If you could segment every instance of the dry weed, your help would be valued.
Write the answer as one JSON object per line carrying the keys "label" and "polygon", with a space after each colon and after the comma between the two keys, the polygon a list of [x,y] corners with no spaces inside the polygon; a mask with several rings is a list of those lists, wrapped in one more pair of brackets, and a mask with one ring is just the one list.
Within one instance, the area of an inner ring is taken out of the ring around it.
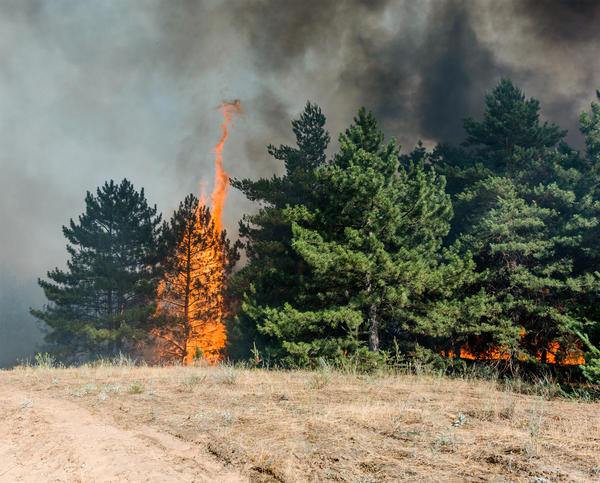
{"label": "dry weed", "polygon": [[[139,367],[125,360],[115,365],[106,363],[80,368],[22,368],[0,372],[0,386],[22,390],[32,401],[38,396],[64,398],[118,424],[142,428],[149,425],[205,448],[227,465],[234,467],[253,481],[513,481],[545,478],[551,481],[594,481],[600,478],[600,403],[548,398],[552,393],[528,395],[513,391],[514,386],[499,388],[495,381],[482,381],[474,378],[450,379],[437,375],[357,375],[322,366],[318,371],[274,371],[233,367],[229,365],[210,367]],[[70,397],[75,392],[81,393],[80,397]]]}

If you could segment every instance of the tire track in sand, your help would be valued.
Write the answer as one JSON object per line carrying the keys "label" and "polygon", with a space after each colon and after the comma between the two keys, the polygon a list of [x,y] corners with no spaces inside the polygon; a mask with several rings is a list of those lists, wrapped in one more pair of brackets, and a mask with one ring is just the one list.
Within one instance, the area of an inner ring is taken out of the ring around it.
{"label": "tire track in sand", "polygon": [[248,480],[232,470],[225,469],[213,456],[203,451],[199,447],[144,425],[136,426],[135,431],[123,429],[100,420],[88,411],[69,401],[28,395],[10,388],[0,388],[0,482],[80,481],[85,482],[223,482],[230,483]]}

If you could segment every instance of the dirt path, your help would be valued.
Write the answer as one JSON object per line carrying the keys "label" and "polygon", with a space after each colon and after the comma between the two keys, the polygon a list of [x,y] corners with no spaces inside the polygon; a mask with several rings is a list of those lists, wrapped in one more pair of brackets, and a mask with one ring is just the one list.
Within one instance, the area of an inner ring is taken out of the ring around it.
{"label": "dirt path", "polygon": [[212,481],[231,482],[248,481],[242,476],[224,468],[210,455],[204,452],[198,447],[147,426],[138,426],[133,430],[127,430],[108,424],[84,409],[69,401],[28,395],[23,392],[0,388],[0,482],[24,481],[29,482],[55,481],[110,482],[138,481],[159,482],[197,482]]}

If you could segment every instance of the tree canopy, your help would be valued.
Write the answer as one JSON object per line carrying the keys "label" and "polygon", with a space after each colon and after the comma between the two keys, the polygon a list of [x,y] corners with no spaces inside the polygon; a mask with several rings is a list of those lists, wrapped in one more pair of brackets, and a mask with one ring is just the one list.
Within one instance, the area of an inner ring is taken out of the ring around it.
{"label": "tree canopy", "polygon": [[173,213],[169,226],[165,228],[163,237],[165,252],[161,262],[163,275],[157,293],[158,308],[155,328],[151,331],[159,340],[159,352],[163,360],[189,361],[201,353],[206,358],[219,359],[225,342],[223,319],[227,311],[224,290],[233,267],[239,258],[238,245],[230,243],[225,231],[218,232],[212,219],[210,209],[199,202],[198,198],[190,193]]}
{"label": "tree canopy", "polygon": [[[86,212],[63,228],[69,256],[66,269],[50,270],[47,280],[39,280],[50,304],[32,313],[53,328],[47,339],[72,351],[95,351],[101,355],[129,349],[141,338],[161,340],[160,350],[171,357],[189,362],[198,351],[218,360],[225,350],[230,358],[264,360],[290,367],[314,365],[323,359],[344,365],[349,358],[377,365],[394,351],[399,358],[427,357],[491,360],[509,370],[522,366],[530,370],[581,366],[579,374],[592,381],[600,382],[600,105],[595,101],[579,118],[586,149],[581,152],[565,143],[566,131],[541,117],[540,103],[505,78],[486,96],[482,116],[464,119],[465,138],[458,146],[442,141],[430,151],[420,141],[413,151],[402,155],[394,138],[387,138],[372,113],[361,107],[352,124],[339,135],[337,153],[328,153],[330,138],[322,110],[310,101],[291,125],[296,145],[267,146],[268,153],[282,164],[282,175],[256,179],[233,179],[231,184],[256,206],[254,212],[244,215],[239,226],[240,241],[232,244],[224,231],[216,231],[209,209],[189,194],[166,224],[129,181],[109,182],[85,198]],[[234,274],[241,246],[245,251],[245,264]]]}
{"label": "tree canopy", "polygon": [[66,269],[55,268],[47,274],[48,279],[38,281],[50,303],[42,310],[32,310],[32,314],[46,323],[52,330],[47,337],[49,341],[57,344],[69,352],[86,351],[98,354],[111,354],[127,350],[127,346],[145,325],[152,310],[156,278],[155,266],[158,262],[157,240],[159,234],[161,218],[156,208],[148,205],[143,188],[138,192],[128,180],[124,179],[119,185],[112,180],[97,189],[95,194],[88,192],[85,198],[85,212],[79,216],[77,221],[71,219],[68,226],[63,226],[63,233],[68,242],[67,249],[69,256]]}

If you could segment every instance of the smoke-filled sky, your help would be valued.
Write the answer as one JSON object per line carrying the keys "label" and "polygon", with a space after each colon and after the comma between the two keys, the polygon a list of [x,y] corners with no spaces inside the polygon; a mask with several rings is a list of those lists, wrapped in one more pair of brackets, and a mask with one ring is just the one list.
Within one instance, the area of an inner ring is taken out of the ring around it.
{"label": "smoke-filled sky", "polygon": [[[0,268],[26,285],[66,260],[61,226],[82,213],[84,194],[109,179],[130,178],[167,217],[188,192],[199,193],[202,182],[212,189],[214,155],[210,151],[219,139],[220,113],[213,109],[224,99],[241,99],[245,115],[237,120],[224,154],[224,167],[233,177],[259,177],[277,172],[282,168],[268,156],[265,145],[292,142],[290,120],[300,113],[307,99],[319,103],[328,119],[328,127],[333,138],[349,124],[360,105],[373,110],[386,132],[410,149],[418,141],[459,140],[462,135],[461,117],[480,114],[483,96],[504,76],[513,79],[528,95],[541,99],[543,115],[570,130],[569,141],[578,144],[577,117],[588,106],[600,84],[600,2],[577,0],[462,0],[305,0],[301,2],[268,0],[157,1],[4,0],[0,4],[0,169]],[[240,215],[253,207],[231,192],[225,210],[226,224],[234,236]]]}

